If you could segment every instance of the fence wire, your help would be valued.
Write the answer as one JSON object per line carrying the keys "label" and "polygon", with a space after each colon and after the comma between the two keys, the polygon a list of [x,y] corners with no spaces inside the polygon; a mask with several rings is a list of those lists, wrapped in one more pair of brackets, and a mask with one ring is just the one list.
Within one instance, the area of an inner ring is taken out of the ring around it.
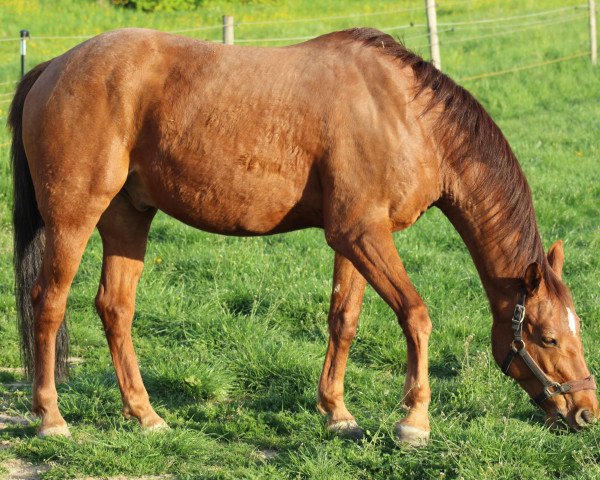
{"label": "fence wire", "polygon": [[541,67],[552,64],[559,63],[589,55],[590,51],[586,51],[580,52],[571,55],[536,63],[514,67],[513,68],[492,72],[487,72],[482,74],[459,78],[456,80],[459,82],[464,82],[477,80],[486,78],[499,76],[520,71]]}
{"label": "fence wire", "polygon": [[[330,20],[347,19],[374,16],[393,15],[393,14],[416,11],[422,11],[423,7],[412,7],[410,8],[371,12],[367,12],[348,15],[340,15],[306,18],[239,22],[235,22],[233,26],[258,25],[271,25]],[[476,19],[459,22],[438,22],[438,26],[461,26],[483,24],[540,16],[584,8],[587,4],[576,5],[534,12],[525,14],[502,17]],[[31,40],[89,39],[99,33],[94,34],[66,35],[32,35]],[[216,24],[212,25],[202,26],[171,30],[167,30],[168,33],[182,33],[207,30],[214,30],[223,28],[223,24]],[[408,24],[393,26],[386,29],[393,30],[417,27],[425,27],[427,24],[420,24],[408,23]],[[443,4],[444,7],[460,4],[471,3],[472,0],[459,0]],[[7,37],[0,38],[0,42],[21,41],[20,37]],[[256,41],[265,41],[270,39],[253,39]],[[300,37],[285,37],[295,39]]]}
{"label": "fence wire", "polygon": [[446,40],[439,43],[442,45],[457,43],[466,42],[488,38],[509,35],[533,29],[567,23],[571,22],[575,20],[587,17],[588,16],[583,14],[557,20],[536,23],[526,27],[511,30],[480,35],[463,38]]}
{"label": "fence wire", "polygon": [[[528,30],[568,23],[588,17],[586,12],[578,13],[568,16],[555,17],[559,14],[571,13],[586,7],[586,3],[564,7],[508,16],[489,18],[478,18],[453,22],[438,22],[438,26],[442,27],[437,33],[442,35],[441,46],[517,34]],[[424,11],[422,6],[383,11],[367,12],[345,15],[335,15],[307,18],[235,22],[234,26],[279,25],[307,22],[327,21],[379,16]],[[483,73],[478,75],[459,78],[459,81],[471,81],[483,78],[492,77],[571,60],[591,54],[587,51],[576,53],[555,59],[511,68],[503,70]],[[311,39],[319,35],[302,35],[300,36],[278,36],[262,38],[247,38],[235,39],[239,44],[301,41]],[[69,40],[88,39],[95,35],[49,35],[31,36],[32,46],[38,41]],[[428,27],[423,23],[407,23],[379,28],[387,32],[395,32]],[[222,23],[174,30],[169,30],[170,33],[185,33],[223,29]],[[460,38],[444,38],[445,34],[475,29],[491,32]],[[414,39],[428,37],[428,33],[419,34],[403,37],[401,41],[406,42]],[[0,104],[8,103],[12,99],[4,97],[13,96],[12,92],[0,93]],[[471,3],[471,0],[457,0],[453,2],[443,3],[443,7]],[[20,37],[0,38],[0,42],[20,42]],[[0,86],[14,86],[18,80],[0,81]],[[514,22],[515,20],[532,19],[551,15],[555,18],[544,18],[528,22]],[[426,47],[430,44],[423,44],[412,46],[413,50]]]}

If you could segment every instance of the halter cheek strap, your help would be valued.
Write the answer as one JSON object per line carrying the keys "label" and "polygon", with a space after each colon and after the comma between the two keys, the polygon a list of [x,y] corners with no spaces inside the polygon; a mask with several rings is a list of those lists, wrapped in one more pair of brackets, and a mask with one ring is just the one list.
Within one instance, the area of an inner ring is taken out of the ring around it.
{"label": "halter cheek strap", "polygon": [[561,384],[557,382],[552,381],[543,371],[527,351],[525,342],[522,338],[522,332],[525,315],[525,305],[526,295],[523,294],[515,307],[511,323],[514,337],[508,354],[502,366],[502,372],[507,376],[511,364],[516,356],[520,356],[533,375],[541,382],[544,388],[542,393],[535,397],[531,398],[532,403],[538,406],[548,399],[558,395],[586,390],[596,390],[596,386],[593,375],[581,380],[569,381]]}

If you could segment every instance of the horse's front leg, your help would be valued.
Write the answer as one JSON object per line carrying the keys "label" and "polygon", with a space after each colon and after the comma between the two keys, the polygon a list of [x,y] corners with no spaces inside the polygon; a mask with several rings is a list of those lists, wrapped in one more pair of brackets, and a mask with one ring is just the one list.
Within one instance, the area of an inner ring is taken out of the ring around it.
{"label": "horse's front leg", "polygon": [[408,415],[396,424],[396,433],[399,440],[413,444],[420,444],[428,441],[430,429],[428,411],[431,395],[428,377],[428,342],[432,327],[426,306],[410,281],[395,247],[388,223],[385,219],[380,222],[373,221],[366,223],[354,222],[355,227],[348,229],[345,224],[332,222],[326,229],[327,240],[332,248],[350,260],[359,271],[394,311],[406,337],[408,358],[403,402],[408,408]]}
{"label": "horse's front leg", "polygon": [[328,319],[329,329],[329,343],[318,388],[318,408],[324,414],[328,415],[328,428],[350,438],[360,439],[363,435],[354,418],[347,409],[344,402],[344,377],[349,349],[355,335],[366,281],[348,259],[336,252],[334,265],[333,288]]}

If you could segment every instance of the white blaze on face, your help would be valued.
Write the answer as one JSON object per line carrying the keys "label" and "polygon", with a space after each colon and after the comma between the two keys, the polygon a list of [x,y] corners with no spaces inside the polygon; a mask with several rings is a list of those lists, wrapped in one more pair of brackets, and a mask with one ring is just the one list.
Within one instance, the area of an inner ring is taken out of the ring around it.
{"label": "white blaze on face", "polygon": [[568,321],[569,328],[574,336],[575,334],[576,336],[576,323],[575,316],[571,309],[567,307]]}

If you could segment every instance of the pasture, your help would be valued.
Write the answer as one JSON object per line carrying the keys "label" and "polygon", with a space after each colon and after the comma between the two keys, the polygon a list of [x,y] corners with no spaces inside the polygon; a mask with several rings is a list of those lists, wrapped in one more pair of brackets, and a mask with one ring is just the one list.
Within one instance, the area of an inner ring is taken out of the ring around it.
{"label": "pasture", "polygon": [[[92,237],[70,294],[67,313],[74,357],[81,359],[72,368],[70,381],[59,386],[59,405],[74,437],[38,439],[33,425],[13,425],[0,431],[0,465],[12,457],[50,466],[42,478],[102,477],[172,474],[179,478],[299,478],[340,479],[403,478],[524,479],[553,478],[594,479],[600,477],[600,426],[575,434],[551,431],[542,425],[543,414],[529,404],[526,394],[498,370],[490,353],[491,314],[475,268],[461,239],[440,212],[432,208],[412,227],[394,237],[410,277],[428,305],[434,327],[430,347],[432,441],[424,448],[399,447],[394,440],[393,423],[403,415],[402,396],[406,356],[405,340],[390,308],[368,287],[356,339],[351,350],[346,380],[347,404],[367,434],[359,444],[345,441],[328,432],[315,406],[316,387],[327,343],[327,318],[333,259],[321,230],[311,230],[264,238],[228,238],[195,231],[159,213],[151,229],[145,271],[140,282],[134,326],[134,340],[144,379],[155,409],[172,426],[169,432],[144,435],[136,423],[121,418],[121,401],[102,328],[93,303],[100,275],[102,253],[98,234]],[[532,28],[518,20],[491,26],[485,23],[449,29],[441,34],[443,69],[474,93],[500,125],[518,157],[532,188],[541,235],[546,248],[559,237],[565,242],[565,280],[574,293],[590,370],[597,374],[600,370],[600,71],[584,57],[554,64],[549,62],[587,49],[587,18],[558,12]],[[359,25],[385,28],[426,21],[422,9],[374,16],[379,11],[422,7],[423,2],[302,1],[233,3],[209,0],[200,12],[147,14],[114,8],[101,2],[12,0],[0,5],[0,37],[15,37],[22,27],[32,31],[27,60],[30,67],[75,45],[80,39],[42,36],[83,36],[122,26],[142,26],[171,31],[220,24],[221,14],[233,14],[242,25],[236,28],[236,40],[255,40],[257,45],[286,44],[285,40],[261,43],[256,39],[307,36]],[[31,390],[18,371],[19,357],[12,278],[11,189],[7,130],[0,130],[0,367],[0,415],[29,415]],[[439,1],[439,23],[510,16],[564,7],[559,0],[532,1]],[[19,74],[18,42],[0,42],[0,122],[5,122],[11,83]],[[419,26],[389,32],[407,40],[406,45],[427,56],[425,29]],[[546,61],[544,66],[498,76],[469,80],[473,76]],[[184,33],[197,38],[220,39],[219,28]],[[356,15],[356,17],[295,22],[291,19]],[[274,19],[281,23],[249,24]]]}

